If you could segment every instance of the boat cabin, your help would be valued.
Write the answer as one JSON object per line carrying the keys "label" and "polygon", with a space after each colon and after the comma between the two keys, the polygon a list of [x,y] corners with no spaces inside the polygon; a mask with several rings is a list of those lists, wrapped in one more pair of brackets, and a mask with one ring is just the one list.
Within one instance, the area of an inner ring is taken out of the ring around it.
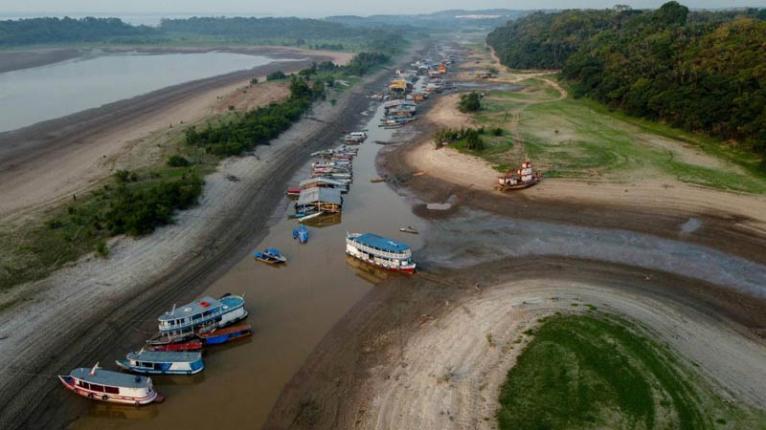
{"label": "boat cabin", "polygon": [[200,352],[153,351],[143,351],[131,352],[127,354],[126,359],[116,361],[117,365],[129,371],[145,374],[166,374],[191,375],[201,372],[205,367]]}
{"label": "boat cabin", "polygon": [[315,187],[302,190],[295,206],[296,213],[301,214],[307,214],[320,212],[327,213],[337,213],[341,211],[342,205],[341,189]]}
{"label": "boat cabin", "polygon": [[180,307],[175,307],[170,311],[165,313],[158,318],[159,323],[158,327],[161,338],[171,338],[175,340],[192,337],[197,329],[209,326],[217,326],[221,327],[230,324],[246,317],[247,313],[244,309],[244,298],[237,296],[229,295],[218,299],[207,296]]}
{"label": "boat cabin", "polygon": [[91,369],[87,368],[78,368],[71,371],[69,375],[59,375],[60,381],[69,389],[81,396],[88,398],[107,402],[137,405],[144,405],[157,401],[161,398],[154,389],[150,378],[105,370],[95,366]]}

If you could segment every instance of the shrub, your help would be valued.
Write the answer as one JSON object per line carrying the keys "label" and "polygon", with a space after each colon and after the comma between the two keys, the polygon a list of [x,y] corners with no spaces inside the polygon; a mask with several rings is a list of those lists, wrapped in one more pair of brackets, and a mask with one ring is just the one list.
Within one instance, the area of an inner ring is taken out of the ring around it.
{"label": "shrub", "polygon": [[257,78],[253,78],[250,80],[250,84],[252,85],[256,85],[259,82]]}
{"label": "shrub", "polygon": [[96,247],[95,251],[98,256],[103,257],[107,257],[109,254],[109,248],[105,240],[101,240],[96,243]]}
{"label": "shrub", "polygon": [[280,71],[276,71],[267,75],[267,81],[269,81],[282,80],[287,78],[287,76],[284,72]]}
{"label": "shrub", "polygon": [[496,128],[492,130],[492,134],[495,136],[502,136],[504,132],[505,131],[501,128]]}
{"label": "shrub", "polygon": [[190,163],[187,159],[182,156],[178,155],[173,155],[167,160],[167,165],[171,167],[186,167],[190,165]]}
{"label": "shrub", "polygon": [[461,95],[458,107],[461,112],[465,113],[472,112],[476,112],[481,110],[481,96],[475,92],[470,93]]}

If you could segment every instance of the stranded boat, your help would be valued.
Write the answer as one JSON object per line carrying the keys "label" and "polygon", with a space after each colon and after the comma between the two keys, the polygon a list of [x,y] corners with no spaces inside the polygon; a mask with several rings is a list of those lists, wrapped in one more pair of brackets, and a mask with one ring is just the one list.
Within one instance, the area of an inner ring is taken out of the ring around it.
{"label": "stranded boat", "polygon": [[370,233],[352,233],[347,235],[346,240],[346,253],[351,256],[364,262],[389,270],[407,273],[414,273],[416,265],[412,260],[412,253],[410,247],[403,243],[399,242]]}
{"label": "stranded boat", "polygon": [[227,343],[232,341],[238,339],[252,335],[252,326],[248,324],[240,324],[219,329],[214,329],[210,331],[202,332],[198,333],[198,337],[203,341],[205,345],[215,345]]}
{"label": "stranded boat", "polygon": [[263,251],[257,251],[252,254],[256,260],[269,264],[281,264],[287,262],[287,258],[281,254],[277,248],[267,248]]}
{"label": "stranded boat", "polygon": [[131,372],[146,374],[171,375],[192,375],[201,372],[204,368],[202,357],[200,352],[178,352],[156,351],[145,351],[129,352],[124,360],[115,360],[118,366]]}
{"label": "stranded boat", "polygon": [[293,234],[293,239],[298,239],[299,243],[304,244],[308,242],[309,236],[309,230],[304,225],[300,225],[300,226],[294,229],[293,228],[292,236]]}
{"label": "stranded boat", "polygon": [[160,402],[165,399],[154,390],[151,379],[147,377],[133,375],[100,369],[97,363],[92,369],[84,368],[78,368],[71,371],[69,375],[58,375],[59,379],[64,385],[68,389],[83,397],[106,402],[135,405],[145,405],[154,402]]}
{"label": "stranded boat", "polygon": [[248,314],[244,307],[245,301],[243,297],[227,294],[217,300],[208,296],[199,299],[178,308],[174,306],[172,310],[161,315],[158,319],[159,334],[146,342],[151,345],[162,345],[186,341],[193,338],[198,330],[207,327],[224,327],[246,318]]}
{"label": "stranded boat", "polygon": [[495,189],[502,191],[506,191],[522,189],[536,185],[542,178],[542,174],[539,172],[534,170],[530,161],[527,161],[521,164],[521,168],[510,172],[505,175],[498,178],[498,184]]}
{"label": "stranded boat", "polygon": [[198,340],[191,340],[185,342],[175,343],[160,345],[154,345],[150,347],[151,350],[156,351],[199,351],[203,349],[203,343]]}

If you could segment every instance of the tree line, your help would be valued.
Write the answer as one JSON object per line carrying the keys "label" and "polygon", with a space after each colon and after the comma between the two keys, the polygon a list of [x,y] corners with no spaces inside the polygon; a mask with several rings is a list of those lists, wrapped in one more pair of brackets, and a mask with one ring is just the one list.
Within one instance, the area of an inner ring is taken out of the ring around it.
{"label": "tree line", "polygon": [[607,10],[567,11],[558,13],[534,14],[495,30],[488,36],[487,41],[504,64],[516,68],[561,68],[561,76],[571,84],[574,95],[590,97],[633,115],[666,122],[676,127],[737,141],[742,148],[754,151],[764,158],[761,167],[766,172],[766,21],[766,10],[756,10],[713,12],[694,12],[672,0],[655,11],[638,11],[623,7]]}

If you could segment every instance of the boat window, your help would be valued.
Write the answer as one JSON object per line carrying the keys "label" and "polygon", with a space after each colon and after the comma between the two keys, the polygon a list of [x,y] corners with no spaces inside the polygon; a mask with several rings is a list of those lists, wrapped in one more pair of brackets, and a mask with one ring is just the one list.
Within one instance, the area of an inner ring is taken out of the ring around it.
{"label": "boat window", "polygon": [[85,389],[90,389],[90,387],[88,383],[81,380],[79,380],[77,385]]}
{"label": "boat window", "polygon": [[105,386],[104,389],[106,393],[113,394],[119,394],[119,389],[120,388],[116,387]]}
{"label": "boat window", "polygon": [[104,391],[104,387],[100,385],[95,384],[91,384],[90,387],[91,391],[102,392]]}
{"label": "boat window", "polygon": [[193,320],[197,320],[202,318],[202,314],[197,314],[193,316]]}

